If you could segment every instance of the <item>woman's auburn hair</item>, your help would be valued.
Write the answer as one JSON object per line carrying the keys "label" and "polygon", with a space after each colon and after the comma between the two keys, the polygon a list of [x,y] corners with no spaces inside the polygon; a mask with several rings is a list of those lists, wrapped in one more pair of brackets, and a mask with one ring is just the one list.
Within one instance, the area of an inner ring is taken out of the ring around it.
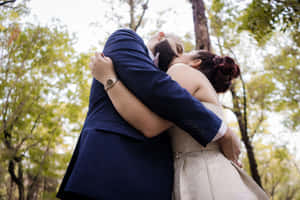
{"label": "woman's auburn hair", "polygon": [[199,67],[199,70],[206,76],[213,86],[217,93],[222,93],[227,91],[230,87],[232,83],[232,80],[236,78],[240,75],[240,69],[239,67],[231,57],[227,56],[217,56],[217,55],[210,52],[209,51],[199,50],[194,58],[195,59],[201,59],[201,63]]}

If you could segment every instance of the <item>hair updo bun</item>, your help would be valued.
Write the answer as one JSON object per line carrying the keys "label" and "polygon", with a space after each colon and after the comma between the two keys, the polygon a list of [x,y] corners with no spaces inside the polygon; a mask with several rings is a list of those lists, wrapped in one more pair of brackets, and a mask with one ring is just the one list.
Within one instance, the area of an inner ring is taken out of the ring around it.
{"label": "hair updo bun", "polygon": [[230,86],[233,79],[237,78],[240,74],[239,66],[235,64],[234,60],[227,56],[223,57],[214,56],[217,58],[215,59],[213,59],[215,63],[214,65],[215,71],[215,75],[213,78],[214,86],[217,92],[224,92],[229,89]]}
{"label": "hair updo bun", "polygon": [[200,71],[206,75],[206,76],[213,86],[217,93],[222,93],[227,91],[230,87],[232,83],[232,80],[236,78],[240,75],[240,71],[239,66],[235,63],[233,59],[227,56],[223,57],[218,56],[207,51],[199,51],[197,57],[194,59],[201,59],[202,63],[200,65]]}

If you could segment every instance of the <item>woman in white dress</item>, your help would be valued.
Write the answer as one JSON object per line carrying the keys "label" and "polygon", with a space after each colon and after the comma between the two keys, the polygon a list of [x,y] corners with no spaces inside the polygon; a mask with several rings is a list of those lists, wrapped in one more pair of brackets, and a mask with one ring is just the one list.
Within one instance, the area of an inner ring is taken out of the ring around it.
{"label": "woman in white dress", "polygon": [[[187,133],[183,130],[175,126],[170,122],[163,119],[151,111],[141,102],[119,81],[107,92],[115,108],[124,119],[147,137],[154,137],[167,129],[171,137],[174,154],[174,199],[177,200],[246,200],[264,200],[269,198],[265,192],[241,169],[231,161],[224,157],[219,147],[217,142],[213,142],[204,147],[202,146]],[[160,68],[168,73],[172,79],[176,81],[209,109],[224,120],[221,104],[219,103],[217,94],[228,90],[233,79],[238,77],[240,73],[239,68],[230,57],[220,57],[206,51],[196,51],[178,56],[173,59],[164,59],[171,47],[166,40],[163,46],[156,48],[156,53],[160,53],[159,58],[159,63],[165,63]],[[103,67],[108,67],[112,68],[112,61],[107,57],[101,57],[97,62]],[[93,74],[97,78],[97,75]]]}

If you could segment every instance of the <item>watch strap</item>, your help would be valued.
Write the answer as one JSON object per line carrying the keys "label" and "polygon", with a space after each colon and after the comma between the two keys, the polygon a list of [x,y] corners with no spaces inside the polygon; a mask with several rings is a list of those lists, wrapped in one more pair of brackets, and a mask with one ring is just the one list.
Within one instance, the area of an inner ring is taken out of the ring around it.
{"label": "watch strap", "polygon": [[119,80],[118,78],[109,78],[106,82],[105,86],[104,87],[105,90],[107,91],[113,87]]}

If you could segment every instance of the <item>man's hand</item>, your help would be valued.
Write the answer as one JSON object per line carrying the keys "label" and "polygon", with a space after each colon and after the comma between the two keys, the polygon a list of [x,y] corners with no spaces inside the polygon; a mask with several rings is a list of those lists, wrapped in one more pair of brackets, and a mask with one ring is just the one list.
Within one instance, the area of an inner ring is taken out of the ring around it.
{"label": "man's hand", "polygon": [[237,135],[229,128],[227,128],[227,130],[224,136],[219,139],[218,142],[224,155],[230,160],[231,160],[240,167],[242,167],[241,163],[238,160],[240,153],[241,153],[240,148],[240,141]]}
{"label": "man's hand", "polygon": [[110,78],[115,78],[116,76],[116,75],[112,61],[109,57],[105,57],[104,55],[99,53],[95,53],[95,56],[91,57],[91,61],[89,65],[92,74],[94,78],[100,82],[100,83],[105,84],[106,80],[107,80]]}

